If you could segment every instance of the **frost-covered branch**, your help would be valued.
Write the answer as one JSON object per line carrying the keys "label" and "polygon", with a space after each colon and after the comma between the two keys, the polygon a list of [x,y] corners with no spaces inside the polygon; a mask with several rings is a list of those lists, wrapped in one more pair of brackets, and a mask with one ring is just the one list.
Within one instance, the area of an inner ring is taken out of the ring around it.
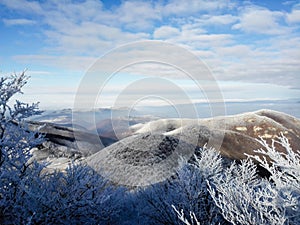
{"label": "frost-covered branch", "polygon": [[28,78],[23,71],[20,75],[14,74],[8,77],[1,77],[0,80],[0,212],[1,210],[0,217],[5,218],[11,214],[11,209],[22,195],[28,186],[25,185],[26,182],[39,176],[44,166],[30,161],[31,155],[30,150],[43,142],[43,136],[37,132],[32,132],[27,129],[27,125],[25,119],[33,115],[40,114],[37,104],[28,105],[17,100],[13,107],[11,101],[13,96],[18,93],[22,93],[21,89],[27,82]]}
{"label": "frost-covered branch", "polygon": [[[274,225],[281,224],[300,224],[300,193],[299,189],[300,185],[299,181],[300,177],[299,156],[299,151],[293,151],[290,146],[287,138],[282,135],[277,140],[273,140],[271,146],[263,139],[258,140],[264,148],[254,151],[262,155],[262,157],[256,156],[248,156],[248,159],[243,161],[239,164],[233,163],[230,167],[226,169],[221,178],[208,183],[210,193],[215,203],[220,209],[224,218],[233,224],[270,224]],[[270,172],[270,179],[266,179],[256,176],[256,166],[251,159],[255,159],[261,166]],[[278,152],[275,147],[275,142],[286,149],[286,152]],[[267,158],[271,159],[268,162]]]}
{"label": "frost-covered branch", "polygon": [[[258,161],[262,167],[266,169],[270,172],[272,181],[276,183],[276,187],[280,187],[281,185],[285,186],[289,185],[295,188],[300,192],[300,150],[293,150],[290,145],[288,138],[281,133],[277,140],[272,140],[271,146],[262,138],[257,141],[264,147],[253,151],[260,154],[263,156],[262,158],[256,155],[250,157]],[[276,149],[275,145],[276,143],[283,147],[285,152],[281,152]],[[270,162],[267,161],[266,157],[270,158]]]}
{"label": "frost-covered branch", "polygon": [[190,218],[191,224],[188,219],[186,219],[184,214],[183,209],[181,211],[177,210],[175,206],[173,204],[172,207],[177,214],[179,220],[183,222],[184,224],[189,225],[200,225],[200,223],[197,218],[195,214],[193,213],[195,212],[190,212]]}
{"label": "frost-covered branch", "polygon": [[[183,165],[177,173],[178,181],[173,182],[174,187],[178,196],[185,196],[185,198],[181,198],[181,201],[173,201],[171,205],[179,220],[185,224],[204,224],[226,224],[226,221],[222,217],[217,207],[214,203],[208,191],[207,180],[212,181],[217,179],[221,176],[222,168],[222,160],[220,154],[212,148],[207,148],[205,145],[203,148],[198,150],[191,161],[183,163]],[[190,215],[188,220],[184,215]],[[176,207],[180,209],[178,211]]]}
{"label": "frost-covered branch", "polygon": [[30,105],[16,100],[15,105],[11,102],[14,95],[18,93],[23,93],[22,90],[23,86],[26,84],[29,77],[26,75],[24,70],[21,74],[14,74],[10,76],[6,77],[1,77],[0,80],[0,139],[2,139],[5,134],[5,130],[8,125],[12,122],[18,122],[16,123],[22,122],[22,120],[34,115],[37,115],[43,113],[38,108],[38,103],[34,103]]}
{"label": "frost-covered branch", "polygon": [[71,165],[65,172],[57,171],[49,173],[45,170],[45,165],[39,163],[33,160],[30,150],[39,145],[44,141],[43,136],[37,132],[33,132],[28,129],[25,119],[29,117],[40,113],[37,104],[29,104],[23,103],[17,100],[12,107],[10,101],[12,96],[17,93],[21,93],[21,89],[26,83],[28,78],[24,72],[19,75],[13,75],[10,77],[0,78],[0,148],[1,152],[0,165],[0,224],[101,224],[120,224],[120,220],[119,216],[123,204],[124,192],[122,188],[114,187],[90,168],[85,165]]}
{"label": "frost-covered branch", "polygon": [[[279,136],[276,140],[272,140],[271,146],[262,138],[257,141],[264,147],[253,151],[262,155],[262,157],[255,155],[250,157],[258,161],[262,167],[266,169],[270,174],[269,180],[273,185],[275,190],[279,196],[277,204],[283,207],[285,211],[285,215],[288,221],[293,224],[300,224],[300,151],[297,149],[293,150],[290,145],[288,138],[283,135],[281,132]],[[285,149],[282,152],[277,150],[275,144],[277,144]],[[270,159],[268,162],[266,158]]]}

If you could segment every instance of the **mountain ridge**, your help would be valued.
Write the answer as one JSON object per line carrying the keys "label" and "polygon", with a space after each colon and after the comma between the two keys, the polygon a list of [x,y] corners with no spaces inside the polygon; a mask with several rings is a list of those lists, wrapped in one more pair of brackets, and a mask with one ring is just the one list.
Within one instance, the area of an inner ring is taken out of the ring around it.
{"label": "mountain ridge", "polygon": [[[201,148],[205,145],[216,148],[220,152],[223,157],[232,160],[240,160],[246,158],[246,154],[255,154],[252,149],[258,149],[261,147],[257,140],[260,136],[270,143],[272,139],[277,138],[281,132],[289,139],[293,149],[298,149],[300,144],[300,119],[281,112],[263,109],[261,110],[234,115],[219,117],[200,119],[158,119],[151,121],[143,120],[139,123],[128,124],[128,120],[114,122],[107,119],[103,120],[105,125],[102,131],[105,135],[105,137],[98,133],[92,133],[85,130],[71,127],[66,127],[56,124],[33,121],[29,122],[29,129],[34,130],[39,129],[39,132],[45,133],[46,140],[38,149],[34,149],[33,154],[38,160],[50,162],[50,166],[56,164],[55,168],[63,169],[74,160],[85,161],[97,171],[104,170],[99,163],[105,161],[117,171],[118,165],[113,165],[118,161],[121,164],[125,163],[129,168],[143,165],[136,161],[152,162],[154,166],[164,158],[159,153],[169,157],[173,145],[167,143],[176,143],[189,148],[188,150],[178,150],[178,156],[187,159],[193,154],[195,148]],[[113,132],[120,132],[119,128],[113,126],[127,122],[128,127],[124,126],[126,132],[121,135]],[[116,161],[114,158],[116,156],[115,151],[122,157]],[[175,164],[171,163],[176,169],[177,165],[177,158]],[[126,173],[126,168],[123,168],[122,174]],[[109,166],[106,166],[106,170],[110,173]],[[278,151],[282,150],[278,145]],[[135,143],[140,143],[140,147]],[[160,170],[165,170],[161,166]],[[143,155],[145,159],[141,159]],[[125,145],[134,146],[129,147]]]}
{"label": "mountain ridge", "polygon": [[[92,155],[87,158],[88,165],[100,173],[106,175],[114,181],[123,185],[136,186],[147,185],[158,182],[174,173],[178,168],[180,159],[189,160],[191,156],[195,153],[195,149],[201,148],[204,146],[216,148],[226,160],[241,160],[247,158],[246,154],[251,155],[257,154],[253,150],[261,148],[260,143],[256,140],[260,137],[264,138],[268,143],[279,137],[280,133],[284,134],[289,140],[293,149],[297,150],[300,144],[300,120],[287,114],[271,110],[260,110],[236,115],[195,120],[189,119],[163,119],[146,123],[142,125],[135,125],[133,128],[133,134],[128,137],[121,140]],[[164,141],[166,136],[179,146],[177,152]],[[151,166],[145,166],[149,164],[137,165],[136,162],[141,155],[147,158],[142,160],[152,162]],[[163,160],[155,153],[159,150],[164,152],[168,157]],[[274,143],[278,151],[284,150],[280,145]],[[172,156],[172,161],[168,160],[169,156]]]}

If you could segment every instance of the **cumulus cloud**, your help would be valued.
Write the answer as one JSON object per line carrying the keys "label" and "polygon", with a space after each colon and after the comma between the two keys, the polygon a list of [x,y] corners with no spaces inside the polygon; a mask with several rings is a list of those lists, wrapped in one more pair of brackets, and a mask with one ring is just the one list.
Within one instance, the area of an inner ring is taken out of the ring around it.
{"label": "cumulus cloud", "polygon": [[117,27],[113,27],[93,22],[82,22],[80,25],[74,24],[65,25],[70,22],[66,21],[57,26],[57,31],[45,31],[46,36],[48,37],[50,41],[56,43],[55,50],[61,52],[65,54],[73,54],[77,55],[79,54],[96,56],[100,57],[103,53],[108,51],[116,46],[124,44],[130,42],[134,41],[147,39],[150,37],[149,34],[140,32],[135,33],[129,32],[124,31]]}
{"label": "cumulus cloud", "polygon": [[124,24],[127,28],[141,30],[145,31],[146,30],[153,27],[153,22],[161,20],[161,13],[160,6],[150,1],[149,2],[135,1],[126,1],[121,4],[121,5],[116,11],[117,16],[119,24]]}
{"label": "cumulus cloud", "polygon": [[[226,48],[216,49],[219,51],[222,58],[213,68],[217,69],[214,74],[221,80],[231,80],[264,83],[271,83],[295,88],[299,88],[300,81],[299,74],[300,66],[299,62],[300,58],[300,53],[296,50],[299,46],[299,40],[281,38],[277,38],[273,40],[269,40],[269,44],[270,46],[251,48],[244,46],[234,46],[230,48]],[[281,47],[285,45],[285,49]]]}
{"label": "cumulus cloud", "polygon": [[[128,42],[146,39],[150,39],[150,34],[145,32],[140,32],[136,30],[144,30],[150,26],[146,24],[157,18],[152,11],[156,10],[150,4],[144,3],[124,2],[113,12],[105,10],[101,1],[90,0],[76,3],[57,1],[44,3],[43,5],[39,5],[42,12],[41,18],[41,22],[51,29],[42,30],[43,34],[47,37],[49,45],[46,49],[56,53],[65,54],[95,56],[99,56],[116,46],[124,44]],[[122,29],[125,27],[132,28],[133,26],[135,31],[127,31]],[[138,4],[134,9],[133,4]],[[141,21],[139,24],[135,21]]]}
{"label": "cumulus cloud", "polygon": [[[43,2],[14,0],[4,0],[0,3],[12,10],[20,11],[25,15],[34,15],[38,17],[42,28],[41,32],[45,40],[46,46],[36,55],[17,55],[13,59],[23,63],[33,63],[72,70],[85,70],[97,58],[113,48],[132,41],[151,39],[157,39],[177,44],[188,49],[206,62],[211,69],[220,80],[239,80],[243,81],[277,83],[299,88],[299,80],[298,76],[300,56],[298,52],[300,40],[296,27],[300,20],[300,9],[294,6],[290,12],[276,11],[270,9],[242,3],[230,3],[225,0],[216,0],[212,1],[204,0],[196,0],[182,1],[178,0],[160,1],[123,1],[118,5],[108,9],[100,0],[90,0],[74,2],[70,1],[47,1]],[[147,74],[147,71],[161,71],[162,76],[181,78],[174,70],[158,67],[143,66],[136,71],[141,74]],[[33,20],[27,18],[21,19],[16,18],[2,20],[6,25],[33,24]],[[126,72],[133,72],[133,68]],[[45,55],[46,52],[54,55]]]}
{"label": "cumulus cloud", "polygon": [[259,7],[255,7],[251,6],[250,7],[246,7],[241,14],[239,19],[239,23],[234,24],[231,29],[241,30],[250,33],[254,33],[274,35],[282,34],[287,33],[289,29],[286,27],[281,25],[280,22],[284,17],[285,16],[283,12],[277,11],[272,11],[268,9]]}
{"label": "cumulus cloud", "polygon": [[292,23],[300,23],[300,9],[293,9],[291,13],[287,14],[286,18],[287,20],[287,22]]}

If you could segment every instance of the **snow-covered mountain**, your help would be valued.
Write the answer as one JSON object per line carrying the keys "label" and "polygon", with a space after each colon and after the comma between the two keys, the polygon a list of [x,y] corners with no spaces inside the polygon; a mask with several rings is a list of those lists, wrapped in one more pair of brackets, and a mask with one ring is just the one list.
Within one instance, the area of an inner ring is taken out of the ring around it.
{"label": "snow-covered mountain", "polygon": [[[261,110],[230,116],[201,119],[149,119],[152,117],[111,120],[112,119],[104,119],[93,128],[85,129],[44,122],[30,122],[29,129],[34,130],[39,129],[40,132],[45,134],[46,141],[37,149],[33,149],[34,157],[40,161],[46,161],[50,162],[49,168],[56,168],[63,169],[73,160],[84,160],[97,171],[117,178],[118,182],[129,185],[146,184],[162,179],[166,176],[170,176],[178,166],[179,159],[188,160],[194,152],[195,148],[205,146],[217,148],[223,157],[232,160],[239,160],[245,158],[247,154],[254,154],[253,150],[261,147],[256,139],[261,137],[270,142],[282,132],[289,139],[293,149],[298,149],[300,142],[300,120],[285,113],[269,110]],[[279,145],[277,150],[281,150]]]}

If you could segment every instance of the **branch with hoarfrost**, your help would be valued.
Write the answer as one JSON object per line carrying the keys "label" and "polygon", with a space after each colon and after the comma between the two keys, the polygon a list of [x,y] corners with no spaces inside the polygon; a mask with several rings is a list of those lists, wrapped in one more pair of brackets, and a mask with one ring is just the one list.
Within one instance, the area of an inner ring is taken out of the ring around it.
{"label": "branch with hoarfrost", "polygon": [[284,224],[286,220],[284,214],[284,210],[281,206],[277,206],[278,194],[271,184],[267,181],[258,179],[256,175],[256,167],[252,161],[248,159],[243,161],[239,164],[233,163],[224,173],[222,179],[211,182],[208,182],[208,190],[212,197],[216,205],[220,208],[221,212],[225,219],[233,224],[243,224],[247,225],[254,224]]}
{"label": "branch with hoarfrost", "polygon": [[[212,197],[215,203],[220,209],[225,219],[233,224],[270,224],[274,225],[281,224],[300,224],[300,193],[299,189],[300,169],[299,165],[300,159],[299,151],[293,151],[290,146],[287,138],[282,135],[277,140],[273,140],[271,146],[263,139],[258,140],[265,149],[254,150],[264,157],[252,156],[248,156],[248,160],[243,160],[240,164],[234,163],[228,168],[224,172],[222,177],[211,182],[208,181],[208,190]],[[254,159],[270,172],[271,176],[269,180],[256,176],[257,165],[253,163],[251,159]],[[275,143],[279,144],[286,149],[286,152],[278,152],[275,147]],[[271,159],[271,163],[267,161],[267,157]]]}
{"label": "branch with hoarfrost", "polygon": [[[176,185],[176,189],[180,189],[178,195],[187,195],[185,201],[177,202],[173,201],[172,207],[180,221],[186,224],[193,224],[197,225],[201,223],[208,224],[228,224],[221,215],[217,207],[214,203],[208,191],[207,180],[211,181],[218,180],[221,175],[222,171],[222,160],[219,152],[212,148],[208,148],[205,146],[201,149],[200,149],[190,162],[186,162],[183,166],[178,172],[178,178],[182,183],[186,183],[183,189],[180,184]],[[189,219],[187,219],[183,214],[189,214]],[[191,172],[186,171],[187,168],[190,168]],[[182,210],[177,210],[176,206],[177,207]]]}
{"label": "branch with hoarfrost", "polygon": [[190,219],[191,223],[186,219],[184,214],[183,209],[181,211],[177,210],[175,206],[173,204],[172,207],[177,214],[179,220],[181,220],[184,224],[189,225],[200,225],[200,223],[197,219],[196,215],[192,212],[190,212]]}
{"label": "branch with hoarfrost", "polygon": [[43,142],[43,136],[36,132],[31,132],[27,127],[25,119],[33,115],[39,114],[38,105],[36,104],[29,105],[18,101],[11,107],[10,101],[12,96],[17,93],[22,93],[21,89],[26,83],[28,78],[24,73],[4,78],[0,78],[0,170],[0,224],[101,224],[120,224],[118,216],[121,210],[120,202],[122,202],[124,197],[124,189],[110,186],[104,178],[85,165],[71,165],[65,172],[55,171],[50,174],[43,170],[45,166],[33,160],[30,150]]}
{"label": "branch with hoarfrost", "polygon": [[[258,142],[264,147],[253,151],[262,155],[262,157],[255,155],[250,155],[249,157],[254,159],[259,162],[261,166],[267,170],[270,174],[270,182],[274,184],[274,188],[277,192],[279,196],[278,201],[278,205],[284,206],[286,219],[289,220],[291,224],[300,224],[300,150],[293,150],[290,145],[288,138],[283,135],[281,132],[277,140],[272,140],[271,145],[270,145],[262,138],[258,139]],[[281,152],[277,151],[275,145],[276,143],[283,147],[285,152]],[[271,160],[267,162],[267,156]]]}
{"label": "branch with hoarfrost", "polygon": [[[28,183],[32,185],[34,179],[38,177],[43,169],[43,165],[34,162],[30,162],[31,155],[30,150],[43,142],[43,136],[37,132],[27,131],[25,119],[33,115],[36,115],[42,113],[38,109],[38,102],[31,105],[23,103],[17,100],[14,105],[11,101],[14,95],[18,93],[22,93],[21,89],[26,84],[29,77],[25,75],[25,71],[20,74],[14,74],[8,77],[1,77],[0,80],[0,218],[8,219],[12,216],[16,219],[17,215],[12,214],[14,210],[19,210],[16,203],[23,197],[28,187]],[[0,223],[5,223],[5,221],[0,221]]]}
{"label": "branch with hoarfrost", "polygon": [[207,148],[207,145],[204,145],[202,149],[199,151],[200,155],[199,156],[195,155],[194,156],[195,162],[194,164],[201,175],[206,179],[214,178],[219,175],[222,171],[222,159],[219,153],[219,152],[212,148]]}
{"label": "branch with hoarfrost", "polygon": [[[276,187],[280,187],[282,185],[286,186],[288,185],[293,187],[300,192],[300,151],[298,150],[294,151],[291,147],[288,138],[283,135],[281,132],[277,140],[272,140],[271,146],[262,138],[258,139],[258,142],[264,147],[257,150],[254,150],[254,152],[261,154],[262,158],[256,155],[248,155],[252,158],[259,162],[261,166],[268,170],[271,175],[271,180],[276,183]],[[277,151],[275,145],[276,143],[284,148],[285,152],[281,152]],[[270,164],[267,160],[266,157],[270,158]]]}
{"label": "branch with hoarfrost", "polygon": [[[22,73],[0,78],[0,167],[6,161],[16,165],[17,164],[25,166],[27,161],[30,157],[30,149],[35,146],[42,142],[42,137],[39,133],[35,132],[31,132],[27,131],[25,119],[31,116],[40,114],[43,112],[38,109],[38,103],[34,103],[30,105],[16,100],[15,104],[12,104],[11,99],[15,94],[20,93],[22,94],[22,87],[26,84],[29,77],[25,75],[25,70]],[[12,162],[12,160],[18,160],[17,159],[24,162]],[[22,155],[23,159],[20,158]]]}
{"label": "branch with hoarfrost", "polygon": [[2,139],[5,134],[5,130],[8,125],[13,122],[17,122],[18,123],[27,118],[34,115],[38,115],[42,113],[38,108],[38,103],[34,103],[30,105],[16,100],[15,104],[12,105],[11,99],[14,95],[18,93],[23,94],[22,90],[21,90],[26,83],[29,78],[26,74],[24,70],[21,74],[14,74],[10,76],[6,77],[1,77],[0,80],[0,139]]}

